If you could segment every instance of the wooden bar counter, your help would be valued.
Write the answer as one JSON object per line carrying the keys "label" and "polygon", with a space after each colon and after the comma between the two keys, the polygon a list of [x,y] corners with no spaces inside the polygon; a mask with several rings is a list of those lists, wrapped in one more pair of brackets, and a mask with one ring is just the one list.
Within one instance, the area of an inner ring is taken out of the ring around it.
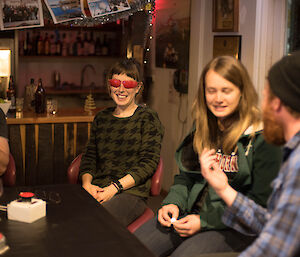
{"label": "wooden bar counter", "polygon": [[48,184],[54,184],[67,183],[67,168],[72,161],[79,153],[83,152],[90,136],[90,130],[92,122],[96,113],[103,108],[99,108],[89,113],[84,111],[81,107],[81,109],[60,109],[55,115],[39,114],[32,112],[25,112],[20,115],[16,114],[17,118],[8,116],[7,119],[9,138],[10,151],[14,157],[16,163],[17,173],[17,186],[30,186]]}

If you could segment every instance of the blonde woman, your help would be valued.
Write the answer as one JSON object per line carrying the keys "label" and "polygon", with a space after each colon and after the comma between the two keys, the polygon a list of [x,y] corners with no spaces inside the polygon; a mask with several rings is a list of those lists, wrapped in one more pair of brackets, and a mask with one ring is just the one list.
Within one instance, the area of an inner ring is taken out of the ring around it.
{"label": "blonde woman", "polygon": [[269,145],[264,141],[260,113],[257,104],[258,98],[253,85],[245,68],[238,60],[228,56],[222,56],[214,59],[206,65],[202,73],[198,90],[193,106],[193,112],[194,126],[191,132],[183,141],[176,152],[175,156],[180,172],[174,179],[174,184],[171,188],[160,209],[157,218],[147,223],[136,232],[137,237],[151,250],[158,256],[195,256],[201,253],[224,252],[240,251],[246,248],[256,237],[246,236],[225,226],[221,219],[225,206],[224,202],[220,198],[208,184],[201,174],[199,158],[204,148],[216,149],[217,153],[216,158],[222,170],[227,176],[232,187],[248,196],[261,206],[266,206],[266,202],[271,191],[270,182],[276,177],[281,161],[281,152],[279,148]]}

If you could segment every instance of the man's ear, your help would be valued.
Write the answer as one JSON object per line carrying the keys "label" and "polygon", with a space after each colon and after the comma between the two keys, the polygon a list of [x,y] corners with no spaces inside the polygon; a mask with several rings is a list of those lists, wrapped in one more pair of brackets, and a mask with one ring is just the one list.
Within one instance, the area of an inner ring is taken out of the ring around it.
{"label": "man's ear", "polygon": [[281,100],[277,97],[274,97],[270,102],[270,107],[271,107],[273,111],[278,112],[281,110],[282,106],[283,105]]}

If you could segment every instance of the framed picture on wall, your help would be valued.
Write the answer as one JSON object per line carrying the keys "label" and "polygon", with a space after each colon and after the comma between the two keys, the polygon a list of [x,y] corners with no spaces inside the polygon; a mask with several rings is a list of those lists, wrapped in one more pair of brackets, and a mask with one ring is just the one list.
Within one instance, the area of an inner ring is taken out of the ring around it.
{"label": "framed picture on wall", "polygon": [[212,31],[215,32],[238,32],[239,28],[239,0],[213,0],[213,23],[212,21],[213,26]]}
{"label": "framed picture on wall", "polygon": [[214,58],[218,56],[227,55],[235,57],[236,59],[240,59],[241,57],[241,36],[214,36],[213,47],[213,56]]}

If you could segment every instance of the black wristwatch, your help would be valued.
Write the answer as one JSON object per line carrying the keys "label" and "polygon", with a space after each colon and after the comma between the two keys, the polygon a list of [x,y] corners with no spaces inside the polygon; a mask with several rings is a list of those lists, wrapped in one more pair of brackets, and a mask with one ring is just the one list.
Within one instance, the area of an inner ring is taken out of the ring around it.
{"label": "black wristwatch", "polygon": [[119,180],[115,180],[114,183],[118,186],[119,190],[118,188],[118,193],[121,193],[123,191],[123,187]]}

